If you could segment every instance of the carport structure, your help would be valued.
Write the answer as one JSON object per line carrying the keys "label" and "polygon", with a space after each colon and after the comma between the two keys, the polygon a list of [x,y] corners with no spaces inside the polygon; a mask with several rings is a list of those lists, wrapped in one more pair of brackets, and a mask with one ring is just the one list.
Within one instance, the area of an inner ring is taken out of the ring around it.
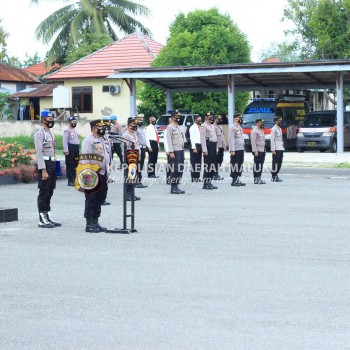
{"label": "carport structure", "polygon": [[[335,89],[337,96],[337,129],[342,131],[344,127],[343,116],[344,108],[343,89],[350,86],[350,60],[345,59],[341,60],[332,60],[288,62],[230,64],[226,65],[204,66],[161,67],[121,69],[107,78],[123,79],[129,87],[130,93],[130,115],[136,115],[136,80],[140,80],[155,87],[166,91],[166,110],[172,109],[172,92],[211,92],[228,91],[228,113],[229,125],[233,124],[233,116],[235,112],[235,104],[234,99],[235,91],[249,91],[288,89],[292,90],[307,89]],[[338,133],[337,144],[338,153],[344,153],[344,140],[343,133]]]}

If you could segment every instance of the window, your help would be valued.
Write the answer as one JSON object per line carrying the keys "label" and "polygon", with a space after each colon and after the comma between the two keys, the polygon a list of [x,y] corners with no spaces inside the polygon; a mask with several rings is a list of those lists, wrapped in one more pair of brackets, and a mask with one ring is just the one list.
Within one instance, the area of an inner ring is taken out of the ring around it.
{"label": "window", "polygon": [[109,92],[110,90],[110,85],[104,85],[106,86],[102,86],[102,92]]}
{"label": "window", "polygon": [[24,83],[17,83],[16,86],[16,92],[26,89],[26,84]]}
{"label": "window", "polygon": [[92,87],[86,86],[84,87],[73,87],[72,90],[72,101],[73,107],[77,108],[79,112],[91,113],[93,112],[92,107]]}

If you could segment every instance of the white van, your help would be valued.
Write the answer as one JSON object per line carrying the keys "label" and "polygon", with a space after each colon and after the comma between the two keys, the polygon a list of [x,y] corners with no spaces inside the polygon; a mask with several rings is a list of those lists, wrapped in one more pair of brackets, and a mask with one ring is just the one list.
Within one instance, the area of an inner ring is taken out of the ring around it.
{"label": "white van", "polygon": [[[321,111],[315,111],[308,113],[302,123],[297,136],[297,148],[298,152],[302,152],[305,150],[318,150],[322,152],[329,150],[334,153],[337,152],[337,112],[334,110],[325,110]],[[350,147],[350,112],[344,112],[344,148]]]}

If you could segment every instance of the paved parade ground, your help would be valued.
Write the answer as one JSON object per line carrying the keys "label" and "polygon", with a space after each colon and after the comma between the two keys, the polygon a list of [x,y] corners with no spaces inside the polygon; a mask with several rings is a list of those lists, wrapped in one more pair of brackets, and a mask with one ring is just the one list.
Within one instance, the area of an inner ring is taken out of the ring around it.
{"label": "paved parade ground", "polygon": [[[295,349],[336,350],[350,349],[350,238],[350,169],[324,168],[349,161],[349,153],[342,155],[311,153],[285,153],[285,165],[280,173],[283,183],[251,184],[252,173],[244,173],[244,179],[248,182],[246,187],[231,187],[227,172],[221,174],[228,180],[214,183],[220,188],[210,191],[201,190],[203,185],[187,183],[180,186],[187,194],[171,196],[169,186],[160,181],[164,175],[144,189],[136,189],[142,200],[136,203],[136,233],[129,234],[85,233],[84,196],[63,180],[59,180],[52,201],[53,218],[64,223],[61,228],[39,229],[36,202],[38,191],[36,183],[0,186],[0,207],[18,207],[19,221],[0,225],[0,349],[46,349],[177,350],[190,349],[247,350]],[[111,229],[122,226],[122,186],[118,183],[110,183],[107,199],[112,205],[102,207],[101,224]],[[269,173],[264,173],[263,178],[270,179]],[[114,172],[115,180],[121,173]]]}

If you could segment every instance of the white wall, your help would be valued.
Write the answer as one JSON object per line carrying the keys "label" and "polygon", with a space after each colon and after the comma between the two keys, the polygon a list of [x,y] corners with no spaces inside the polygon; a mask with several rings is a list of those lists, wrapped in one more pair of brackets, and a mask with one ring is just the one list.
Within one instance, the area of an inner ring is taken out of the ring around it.
{"label": "white wall", "polygon": [[[35,131],[40,127],[40,121],[0,121],[0,139],[5,137],[28,136],[33,136]],[[89,121],[84,120],[80,120],[77,124],[77,128],[76,129],[79,135],[85,137],[89,135],[91,131]],[[55,135],[62,135],[64,130],[67,128],[67,121],[56,121],[54,126],[53,131]]]}

